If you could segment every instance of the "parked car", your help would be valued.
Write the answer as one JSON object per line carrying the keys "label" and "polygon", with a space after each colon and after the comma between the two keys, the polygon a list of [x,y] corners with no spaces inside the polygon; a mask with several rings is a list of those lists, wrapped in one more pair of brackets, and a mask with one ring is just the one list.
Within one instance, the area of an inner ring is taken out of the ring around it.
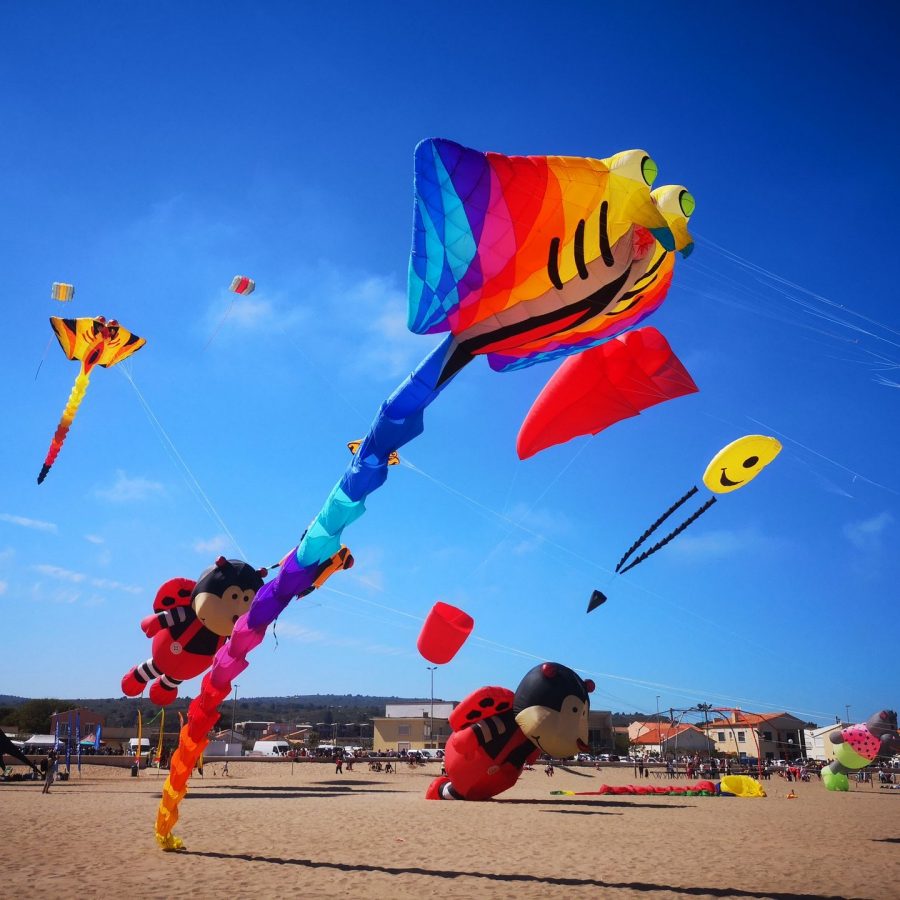
{"label": "parked car", "polygon": [[287,741],[281,740],[275,740],[267,741],[259,740],[254,743],[253,753],[268,756],[283,756],[289,752],[290,746]]}

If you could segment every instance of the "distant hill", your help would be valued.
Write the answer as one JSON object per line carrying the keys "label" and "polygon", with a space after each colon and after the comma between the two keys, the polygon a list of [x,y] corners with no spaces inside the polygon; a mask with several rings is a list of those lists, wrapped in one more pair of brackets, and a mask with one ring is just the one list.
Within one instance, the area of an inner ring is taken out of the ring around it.
{"label": "distant hill", "polygon": [[30,698],[26,698],[10,695],[0,694],[0,707],[14,707],[19,706],[27,701]]}
{"label": "distant hill", "polygon": [[[384,715],[386,704],[401,703],[429,703],[431,699],[361,695],[315,694],[284,697],[238,697],[235,704],[229,697],[220,706],[221,722],[226,726],[231,724],[232,712],[237,721],[272,721],[296,724],[364,724],[373,717]],[[145,698],[76,698],[54,701],[62,709],[78,707],[87,708],[105,717],[107,726],[133,726],[136,722],[139,708],[146,722],[148,715],[156,715],[157,708]],[[17,724],[17,709],[31,702],[28,698],[0,695],[0,723]],[[191,696],[178,697],[166,710],[172,714],[186,714]],[[445,701],[435,698],[436,703]]]}

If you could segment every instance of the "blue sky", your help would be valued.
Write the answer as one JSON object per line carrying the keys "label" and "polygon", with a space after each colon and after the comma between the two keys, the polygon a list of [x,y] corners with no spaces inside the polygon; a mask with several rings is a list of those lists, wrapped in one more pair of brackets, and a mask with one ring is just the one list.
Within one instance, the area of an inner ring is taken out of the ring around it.
{"label": "blue sky", "polygon": [[[347,463],[346,441],[362,434],[380,403],[436,341],[406,332],[405,283],[412,222],[412,155],[417,140],[434,135],[502,153],[604,156],[637,146],[653,154],[663,183],[685,183],[697,199],[695,254],[678,262],[670,296],[654,319],[702,390],[522,463],[514,455],[517,427],[553,366],[498,376],[479,360],[461,375],[426,414],[426,429],[345,536],[358,564],[319,593],[288,608],[239,681],[241,696],[339,691],[427,696],[428,673],[414,646],[420,622],[436,599],[461,605],[477,619],[475,636],[435,678],[435,695],[455,699],[487,682],[513,687],[537,658],[559,659],[595,677],[600,708],[649,710],[705,703],[792,711],[825,723],[849,706],[854,720],[898,702],[889,631],[898,604],[900,329],[890,249],[897,244],[898,82],[891,37],[900,23],[893,7],[820,5],[645,4],[637,14],[618,4],[461,3],[446,8],[401,2],[320,6],[281,3],[6,4],[0,198],[4,309],[0,524],[1,691],[29,696],[116,696],[121,675],[150,652],[138,625],[162,580],[196,576],[221,552],[271,564],[295,544]],[[710,456],[737,436],[757,432],[781,435],[786,450],[751,488],[726,497],[677,541],[623,578],[609,575],[622,552],[659,513],[699,479]],[[49,335],[50,283],[77,285],[66,314],[115,317],[149,342],[124,370],[97,371],[59,460],[41,487],[34,482],[77,370],[53,343],[35,380]],[[232,305],[227,286],[238,272],[256,278],[257,293]],[[583,611],[594,587],[611,599],[588,617]]]}

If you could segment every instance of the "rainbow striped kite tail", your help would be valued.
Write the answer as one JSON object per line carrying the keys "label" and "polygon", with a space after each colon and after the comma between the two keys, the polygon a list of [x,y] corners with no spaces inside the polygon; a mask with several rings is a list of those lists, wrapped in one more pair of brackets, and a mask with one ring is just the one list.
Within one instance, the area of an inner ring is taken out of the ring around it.
{"label": "rainbow striped kite tail", "polygon": [[174,835],[170,834],[162,835],[157,832],[156,837],[157,841],[163,851],[175,851],[184,849],[184,844],[182,839]]}
{"label": "rainbow striped kite tail", "polygon": [[89,373],[83,369],[76,378],[49,448],[40,474],[37,480],[38,484],[42,483],[60,452],[83,399],[89,384]]}
{"label": "rainbow striped kite tail", "polygon": [[[37,479],[37,483],[40,484],[44,481],[51,468],[55,462],[61,450],[69,430],[69,426],[63,419],[59,424],[52,440],[40,472]],[[69,424],[74,416],[74,410],[72,416],[69,420]]]}

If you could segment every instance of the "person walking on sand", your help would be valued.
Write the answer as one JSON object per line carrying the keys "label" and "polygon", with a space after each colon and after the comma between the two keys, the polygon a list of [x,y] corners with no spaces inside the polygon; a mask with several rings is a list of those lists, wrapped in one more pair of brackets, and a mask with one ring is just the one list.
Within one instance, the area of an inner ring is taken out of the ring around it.
{"label": "person walking on sand", "polygon": [[57,753],[51,750],[46,759],[46,769],[45,780],[42,792],[44,794],[48,794],[54,779],[54,772],[57,760]]}
{"label": "person walking on sand", "polygon": [[335,770],[336,774],[342,774],[343,768],[343,756],[339,753],[334,756]]}
{"label": "person walking on sand", "polygon": [[229,776],[229,764],[228,760],[226,760],[223,767],[222,774],[225,778]]}

